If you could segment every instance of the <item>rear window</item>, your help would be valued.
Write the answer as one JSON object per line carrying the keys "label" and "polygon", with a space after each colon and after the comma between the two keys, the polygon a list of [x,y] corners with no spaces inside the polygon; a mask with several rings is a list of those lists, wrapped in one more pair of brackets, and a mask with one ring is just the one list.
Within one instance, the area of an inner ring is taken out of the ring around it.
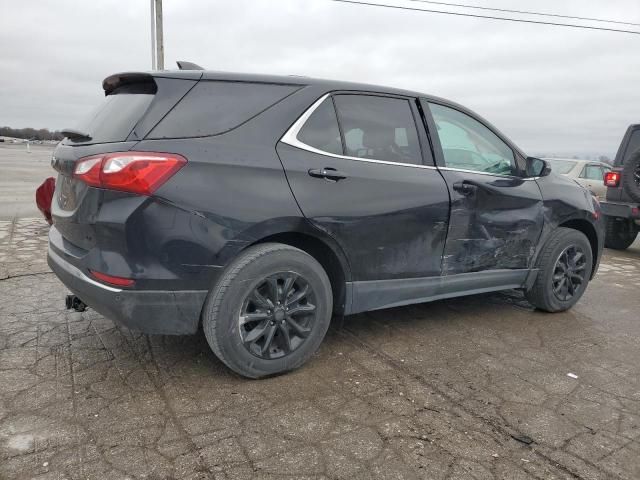
{"label": "rear window", "polygon": [[163,138],[178,138],[208,136],[223,133],[232,129],[249,120],[301,87],[297,86],[242,82],[200,81],[146,137],[154,139]]}
{"label": "rear window", "polygon": [[129,88],[117,90],[113,93],[105,97],[104,101],[77,125],[76,129],[91,135],[91,140],[81,143],[104,143],[125,141],[137,123],[144,115],[154,98],[154,94],[138,93],[128,93],[133,90]]}

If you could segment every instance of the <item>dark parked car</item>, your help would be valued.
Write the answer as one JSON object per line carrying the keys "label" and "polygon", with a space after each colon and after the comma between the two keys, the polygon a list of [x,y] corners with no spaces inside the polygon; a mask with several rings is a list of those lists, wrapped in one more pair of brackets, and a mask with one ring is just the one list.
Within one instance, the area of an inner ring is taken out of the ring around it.
{"label": "dark parked car", "polygon": [[343,315],[452,297],[508,289],[522,289],[536,307],[551,312],[567,310],[578,301],[596,270],[604,243],[598,201],[575,181],[551,174],[545,161],[528,157],[485,120],[456,103],[410,91],[359,84],[289,77],[190,71],[115,74],[104,81],[105,102],[56,148],[52,162],[58,173],[49,243],[49,265],[75,296],[68,305],[83,308],[85,304],[121,324],[152,334],[195,334],[201,324],[213,352],[234,371],[251,378],[292,370],[307,361],[321,343],[333,314]]}
{"label": "dark parked car", "polygon": [[604,183],[607,188],[606,199],[602,203],[602,211],[605,216],[606,226],[605,247],[622,250],[629,247],[635,240],[640,229],[640,124],[629,126],[622,140],[617,152],[612,170],[604,174]]}

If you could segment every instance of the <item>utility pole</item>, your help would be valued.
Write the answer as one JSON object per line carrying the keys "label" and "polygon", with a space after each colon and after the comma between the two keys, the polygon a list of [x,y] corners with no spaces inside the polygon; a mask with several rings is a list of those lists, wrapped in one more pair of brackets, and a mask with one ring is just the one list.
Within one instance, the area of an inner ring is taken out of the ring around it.
{"label": "utility pole", "polygon": [[163,31],[163,23],[162,0],[150,0],[150,18],[152,66],[152,70],[164,70],[164,54]]}
{"label": "utility pole", "polygon": [[156,71],[156,56],[155,33],[155,0],[150,0],[150,21],[151,55],[151,69]]}

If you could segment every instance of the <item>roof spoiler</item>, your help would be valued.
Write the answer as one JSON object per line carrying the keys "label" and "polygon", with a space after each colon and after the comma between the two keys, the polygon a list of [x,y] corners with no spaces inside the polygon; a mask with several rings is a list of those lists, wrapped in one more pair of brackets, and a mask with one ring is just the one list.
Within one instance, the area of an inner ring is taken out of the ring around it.
{"label": "roof spoiler", "polygon": [[176,61],[179,70],[204,70],[204,68],[192,62],[184,61]]}
{"label": "roof spoiler", "polygon": [[157,89],[157,86],[152,75],[148,73],[134,72],[126,72],[124,73],[118,73],[105,78],[102,84],[104,91],[107,96],[114,92],[118,88],[129,85],[135,85],[135,88],[141,91],[138,93],[156,93]]}

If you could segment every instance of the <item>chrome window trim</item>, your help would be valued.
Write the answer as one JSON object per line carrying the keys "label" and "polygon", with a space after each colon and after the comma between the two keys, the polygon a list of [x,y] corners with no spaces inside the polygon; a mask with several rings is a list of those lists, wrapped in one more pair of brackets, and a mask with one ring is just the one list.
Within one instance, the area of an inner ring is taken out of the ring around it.
{"label": "chrome window trim", "polygon": [[298,134],[314,111],[332,94],[330,93],[324,95],[320,98],[305,111],[283,136],[280,141],[291,146],[314,153],[340,159],[370,163],[398,166],[437,170],[435,166],[397,162],[383,160],[355,157],[336,154],[318,149],[304,143],[297,138]]}
{"label": "chrome window trim", "polygon": [[280,140],[281,142],[297,148],[317,154],[340,159],[370,163],[426,169],[454,171],[492,176],[498,178],[513,178],[527,181],[534,180],[540,177],[522,177],[511,175],[503,175],[471,170],[448,167],[442,167],[420,164],[414,164],[348,156],[336,154],[318,149],[302,142],[297,137],[299,133],[309,118],[314,112],[333,93],[327,93],[321,97],[309,107],[287,131]]}
{"label": "chrome window trim", "polygon": [[449,167],[439,167],[438,166],[439,170],[448,171],[454,171],[466,173],[470,173],[484,175],[492,176],[498,178],[508,178],[523,180],[534,180],[541,177],[522,177],[515,175],[505,175],[479,171]]}

